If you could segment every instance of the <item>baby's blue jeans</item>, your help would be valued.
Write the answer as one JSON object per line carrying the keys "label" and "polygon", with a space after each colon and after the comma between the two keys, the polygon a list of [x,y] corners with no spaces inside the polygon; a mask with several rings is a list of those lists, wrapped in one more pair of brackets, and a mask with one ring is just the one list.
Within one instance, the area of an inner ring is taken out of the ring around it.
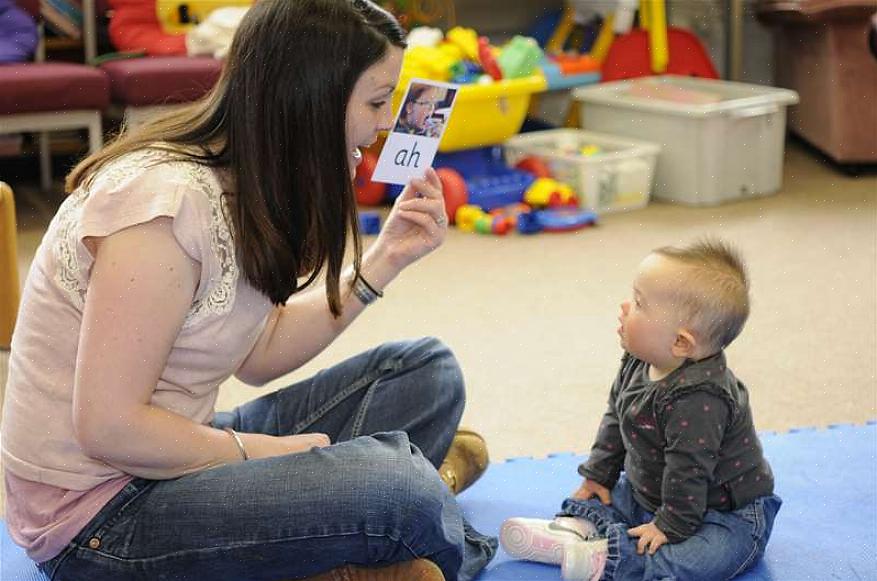
{"label": "baby's blue jeans", "polygon": [[702,525],[694,535],[679,543],[663,544],[654,555],[637,554],[637,538],[628,535],[627,530],[654,520],[654,514],[641,507],[633,496],[631,486],[623,474],[611,492],[612,504],[608,506],[593,498],[587,501],[568,499],[563,503],[561,515],[586,518],[596,526],[598,535],[608,539],[608,557],[601,581],[724,581],[739,575],[754,565],[762,556],[770,536],[775,517],[782,503],[781,499],[774,495],[762,497],[739,509],[727,512],[707,510]]}
{"label": "baby's blue jeans", "polygon": [[170,480],[135,479],[110,501],[60,555],[39,567],[55,581],[139,580],[280,581],[309,576],[349,563],[377,566],[424,556],[438,564],[448,581],[471,581],[495,554],[497,540],[478,534],[463,519],[458,504],[437,473],[457,429],[464,407],[463,377],[453,354],[435,338],[383,345],[317,374],[312,378],[264,396],[215,418],[214,426],[277,435],[318,432],[329,434],[333,445],[307,452],[228,465]]}

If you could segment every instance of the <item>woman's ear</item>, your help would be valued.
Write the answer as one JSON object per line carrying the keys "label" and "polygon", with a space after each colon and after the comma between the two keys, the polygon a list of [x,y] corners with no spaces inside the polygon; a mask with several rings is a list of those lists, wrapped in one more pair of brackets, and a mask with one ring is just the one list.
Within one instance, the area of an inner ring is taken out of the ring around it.
{"label": "woman's ear", "polygon": [[674,343],[671,349],[673,356],[679,358],[695,358],[699,346],[696,338],[691,332],[684,328],[678,330]]}

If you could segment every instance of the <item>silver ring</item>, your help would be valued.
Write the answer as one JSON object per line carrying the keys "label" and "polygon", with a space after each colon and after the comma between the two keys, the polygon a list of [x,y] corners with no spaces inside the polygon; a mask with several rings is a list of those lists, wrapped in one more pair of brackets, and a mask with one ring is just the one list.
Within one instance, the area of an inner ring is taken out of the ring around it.
{"label": "silver ring", "polygon": [[438,225],[442,227],[444,227],[448,225],[448,220],[446,215],[442,214],[440,217],[435,220]]}

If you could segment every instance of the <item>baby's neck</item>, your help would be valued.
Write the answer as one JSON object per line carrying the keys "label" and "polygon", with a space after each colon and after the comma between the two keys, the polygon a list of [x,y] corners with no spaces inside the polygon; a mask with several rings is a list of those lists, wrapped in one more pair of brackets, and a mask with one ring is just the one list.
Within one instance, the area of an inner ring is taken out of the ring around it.
{"label": "baby's neck", "polygon": [[686,360],[690,359],[694,361],[699,361],[715,355],[718,351],[699,353],[692,357],[688,358],[680,358],[672,360],[672,362],[659,366],[653,363],[649,362],[648,375],[650,380],[655,381],[662,380],[684,364]]}
{"label": "baby's neck", "polygon": [[660,368],[650,363],[649,365],[648,372],[649,379],[653,381],[658,381],[666,377],[681,366],[684,360],[680,360],[677,364],[669,367],[662,367]]}

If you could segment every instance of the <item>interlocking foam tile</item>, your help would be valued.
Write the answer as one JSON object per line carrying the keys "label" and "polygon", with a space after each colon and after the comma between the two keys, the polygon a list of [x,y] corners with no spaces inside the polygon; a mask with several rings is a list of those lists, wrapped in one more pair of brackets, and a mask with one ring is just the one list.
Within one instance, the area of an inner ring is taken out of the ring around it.
{"label": "interlocking foam tile", "polygon": [[[738,580],[743,581],[782,581],[877,580],[877,421],[863,426],[833,426],[826,429],[793,430],[786,434],[762,433],[762,442],[775,473],[778,493],[784,500],[764,560]],[[476,528],[488,534],[497,534],[502,521],[511,516],[550,518],[558,509],[562,499],[581,483],[575,468],[584,458],[570,454],[557,454],[538,460],[520,458],[492,465],[479,483],[459,496],[464,512]],[[559,567],[511,560],[501,551],[477,581],[556,581],[560,579]],[[0,526],[0,580],[5,581],[47,581],[9,538],[5,526]]]}
{"label": "interlocking foam tile", "polygon": [[[877,422],[861,426],[833,426],[827,429],[794,430],[785,434],[765,433],[761,435],[766,454],[775,473],[777,493],[785,502],[778,514],[765,557],[756,567],[737,579],[741,581],[782,581],[877,580]],[[496,535],[502,522],[511,515],[550,519],[557,511],[564,496],[572,492],[582,481],[575,470],[584,457],[569,454],[551,456],[545,459],[516,459],[491,466],[478,484],[462,494],[460,500],[466,515],[477,530]],[[501,551],[477,581],[536,581],[561,579],[558,567],[512,560]]]}

